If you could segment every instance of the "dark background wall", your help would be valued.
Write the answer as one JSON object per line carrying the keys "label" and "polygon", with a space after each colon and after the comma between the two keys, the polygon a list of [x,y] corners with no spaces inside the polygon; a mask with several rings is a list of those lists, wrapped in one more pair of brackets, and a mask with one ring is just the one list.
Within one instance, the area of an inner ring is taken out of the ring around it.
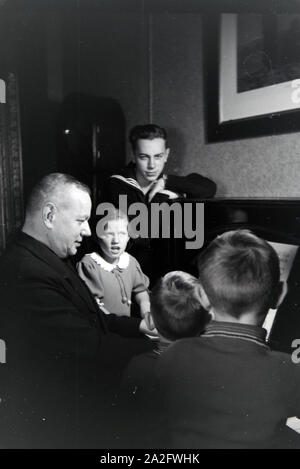
{"label": "dark background wall", "polygon": [[29,189],[35,181],[41,175],[53,170],[55,157],[55,139],[53,135],[53,126],[55,119],[53,112],[54,103],[47,98],[47,72],[46,65],[47,55],[43,17],[40,11],[30,10],[5,10],[3,6],[0,10],[0,43],[1,69],[17,72],[20,103],[24,182],[25,192]]}
{"label": "dark background wall", "polygon": [[[62,102],[70,93],[78,92],[100,99],[111,99],[118,105],[124,118],[125,134],[134,124],[151,121],[167,127],[172,153],[169,163],[169,170],[182,175],[196,170],[215,180],[218,185],[218,196],[254,197],[300,197],[300,156],[299,133],[231,141],[224,143],[206,143],[205,136],[203,73],[203,43],[202,38],[203,12],[198,9],[184,9],[184,1],[179,9],[154,9],[149,13],[142,2],[102,2],[103,8],[96,8],[93,2],[35,2],[29,0],[17,9],[11,8],[15,0],[9,0],[0,10],[0,56],[3,67],[17,69],[19,79],[24,168],[24,185],[26,194],[35,181],[48,172],[57,169],[56,123]],[[126,159],[130,160],[130,147],[126,144]]]}

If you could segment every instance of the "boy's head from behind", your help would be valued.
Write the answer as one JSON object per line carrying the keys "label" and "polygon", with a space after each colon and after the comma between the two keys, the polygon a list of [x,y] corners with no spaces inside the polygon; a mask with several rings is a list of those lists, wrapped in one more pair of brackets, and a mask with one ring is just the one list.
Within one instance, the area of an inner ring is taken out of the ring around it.
{"label": "boy's head from behind", "polygon": [[199,279],[208,303],[215,315],[216,319],[225,318],[243,322],[241,318],[248,316],[253,324],[258,324],[263,322],[265,316],[270,308],[275,306],[281,290],[279,260],[277,254],[270,244],[247,230],[238,230],[224,233],[211,242],[209,246],[202,252],[198,258]]}
{"label": "boy's head from behind", "polygon": [[179,271],[174,271],[167,274],[157,282],[151,293],[151,316],[160,335],[171,341],[185,337],[195,336],[202,332],[204,328],[210,319],[209,313],[201,306],[200,299],[200,287],[198,279],[187,273]]}

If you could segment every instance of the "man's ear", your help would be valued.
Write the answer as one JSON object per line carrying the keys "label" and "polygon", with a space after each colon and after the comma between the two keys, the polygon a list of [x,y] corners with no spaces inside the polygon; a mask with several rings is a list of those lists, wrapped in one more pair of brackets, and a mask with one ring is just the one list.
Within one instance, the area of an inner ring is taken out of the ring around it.
{"label": "man's ear", "polygon": [[285,282],[280,281],[278,284],[278,288],[277,289],[274,293],[271,306],[269,306],[273,309],[277,309],[279,307],[283,300],[287,292],[288,288],[286,280]]}
{"label": "man's ear", "polygon": [[50,202],[46,203],[48,204],[45,204],[42,211],[43,221],[47,228],[52,228],[52,224],[55,218],[56,210],[57,210],[54,204]]}
{"label": "man's ear", "polygon": [[165,158],[166,162],[169,156],[170,150],[170,148],[166,148],[165,153]]}
{"label": "man's ear", "polygon": [[209,300],[205,292],[205,291],[201,285],[199,286],[200,296],[200,302],[202,306],[206,311],[210,311],[211,307],[210,301]]}

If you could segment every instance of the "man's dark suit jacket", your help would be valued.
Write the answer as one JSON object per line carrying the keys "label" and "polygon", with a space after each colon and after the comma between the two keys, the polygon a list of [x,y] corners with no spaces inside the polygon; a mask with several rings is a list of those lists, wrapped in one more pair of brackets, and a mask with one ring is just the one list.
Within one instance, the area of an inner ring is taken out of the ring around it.
{"label": "man's dark suit jacket", "polygon": [[[103,410],[111,406],[111,378],[118,374],[128,355],[128,341],[108,331],[139,337],[139,319],[123,318],[112,315],[105,317],[99,310],[92,296],[69,262],[60,258],[45,245],[21,232],[0,259],[0,291],[1,295],[0,338],[6,341],[8,363],[0,365],[0,377],[2,385],[2,399],[0,407],[5,424],[4,445],[13,447],[78,446],[92,445],[91,436],[98,432],[99,448],[111,443],[101,439],[101,432],[107,436],[107,429],[95,418],[95,427],[91,423],[92,415],[97,414],[97,406],[102,401],[103,405],[98,411],[103,417]],[[86,427],[90,428],[90,432],[86,433]],[[82,433],[86,436],[83,442]]]}

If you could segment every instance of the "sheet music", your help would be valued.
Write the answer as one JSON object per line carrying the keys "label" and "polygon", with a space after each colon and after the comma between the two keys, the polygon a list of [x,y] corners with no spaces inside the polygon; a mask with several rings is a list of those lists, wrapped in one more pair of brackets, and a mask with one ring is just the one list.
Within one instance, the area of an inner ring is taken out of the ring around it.
{"label": "sheet music", "polygon": [[[281,281],[286,283],[288,279],[290,272],[292,266],[298,249],[298,245],[294,245],[272,242],[268,241],[270,245],[274,248],[278,255],[280,263],[280,275]],[[270,309],[265,319],[263,326],[267,331],[267,335],[266,339],[268,340],[274,320],[276,315],[277,309]],[[286,289],[284,294],[281,298],[281,303],[286,295],[287,290]]]}
{"label": "sheet music", "polygon": [[286,424],[289,427],[293,430],[300,434],[300,419],[294,416],[287,419]]}
{"label": "sheet music", "polygon": [[280,243],[270,242],[268,241],[270,245],[274,248],[277,253],[279,257],[280,265],[281,281],[287,281],[292,265],[298,249],[298,245],[293,245]]}

